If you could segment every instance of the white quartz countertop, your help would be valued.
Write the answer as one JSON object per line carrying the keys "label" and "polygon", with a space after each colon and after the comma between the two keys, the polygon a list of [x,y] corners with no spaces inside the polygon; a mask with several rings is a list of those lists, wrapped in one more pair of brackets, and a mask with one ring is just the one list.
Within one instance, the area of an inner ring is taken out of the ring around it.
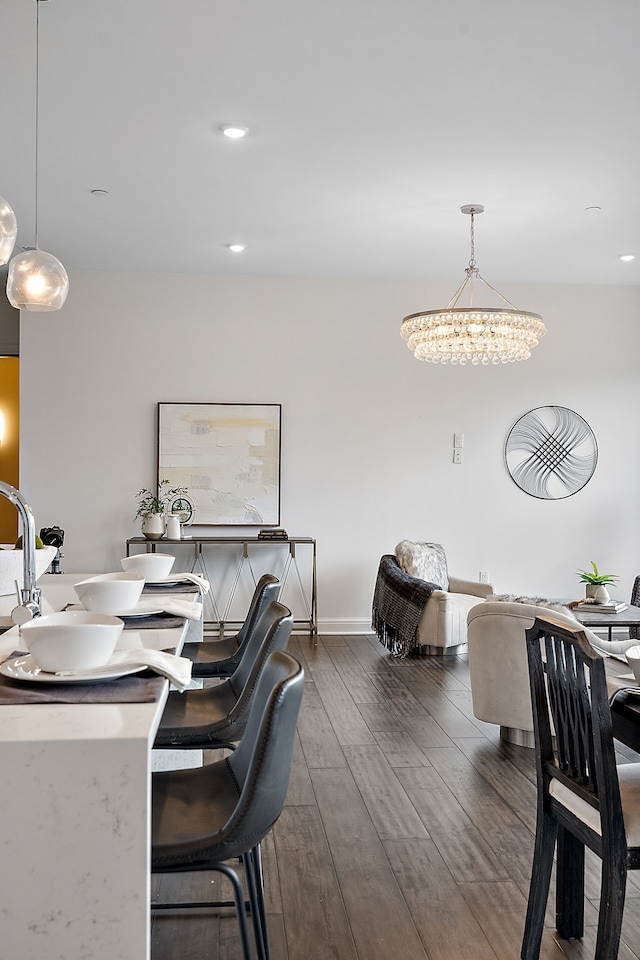
{"label": "white quartz countertop", "polygon": [[[149,898],[150,794],[152,745],[169,686],[165,681],[162,697],[151,703],[42,703],[0,705],[0,806],[7,829],[0,836],[0,886],[3,890],[0,917],[0,956],[20,960],[81,960],[150,960]],[[188,621],[184,628],[124,630],[120,643],[181,650],[185,636],[201,631],[200,621]],[[76,600],[73,585],[83,574],[44,575],[38,583],[43,592],[43,612],[53,612]],[[0,635],[0,654],[6,656],[21,646],[17,626]],[[0,612],[9,615],[16,598],[4,596]]]}
{"label": "white quartz countertop", "polygon": [[[84,740],[141,737],[148,739],[150,729],[155,729],[165,697],[159,702],[143,703],[37,704],[13,705],[0,705],[0,742],[50,741],[63,739]],[[42,614],[63,610],[67,603],[78,602],[72,585],[83,578],[82,574],[44,575],[38,582],[42,590]],[[123,630],[116,649],[122,650],[143,646],[150,649],[180,648],[183,641],[183,629]],[[0,635],[0,661],[13,652],[24,648],[20,641],[19,627],[14,626]],[[2,601],[10,601],[11,609],[17,604],[15,598],[3,597]]]}

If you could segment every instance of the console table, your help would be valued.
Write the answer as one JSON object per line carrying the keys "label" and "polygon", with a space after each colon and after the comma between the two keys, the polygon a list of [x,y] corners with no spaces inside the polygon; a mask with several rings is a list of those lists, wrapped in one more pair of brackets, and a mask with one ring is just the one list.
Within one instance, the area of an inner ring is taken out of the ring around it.
{"label": "console table", "polygon": [[[130,555],[131,548],[145,547],[146,552],[163,551],[169,547],[188,547],[192,552],[190,572],[201,573],[211,584],[211,588],[205,599],[205,629],[216,630],[223,636],[226,628],[232,629],[241,625],[242,621],[229,619],[232,606],[243,570],[247,569],[255,586],[261,574],[267,572],[277,576],[281,583],[280,594],[281,598],[291,574],[297,585],[302,606],[301,616],[294,610],[294,630],[307,632],[315,639],[317,631],[316,540],[308,537],[290,537],[286,539],[262,539],[258,537],[216,537],[190,535],[181,539],[171,539],[149,540],[141,536],[126,540],[126,556]],[[221,556],[221,551],[226,551],[226,555],[234,554],[232,560],[235,565],[231,587],[223,598],[207,568],[207,555],[211,551],[211,557]],[[260,568],[259,576],[255,574],[253,564],[258,565],[258,554],[263,554],[266,546],[280,556],[268,564],[269,569]],[[298,566],[298,549],[309,551],[308,574],[304,576]]]}

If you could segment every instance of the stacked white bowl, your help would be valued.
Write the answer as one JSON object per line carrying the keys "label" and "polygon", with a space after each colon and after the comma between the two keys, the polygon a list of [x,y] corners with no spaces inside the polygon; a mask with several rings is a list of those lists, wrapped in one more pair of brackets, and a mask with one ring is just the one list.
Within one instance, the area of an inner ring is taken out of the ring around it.
{"label": "stacked white bowl", "polygon": [[38,617],[20,626],[20,637],[36,664],[44,671],[54,673],[76,673],[106,665],[113,654],[124,625],[121,619],[108,615],[86,611],[64,611]]}
{"label": "stacked white bowl", "polygon": [[144,576],[136,572],[118,572],[94,576],[74,584],[74,589],[80,601],[86,610],[108,614],[116,615],[133,609],[139,601],[145,582]]}

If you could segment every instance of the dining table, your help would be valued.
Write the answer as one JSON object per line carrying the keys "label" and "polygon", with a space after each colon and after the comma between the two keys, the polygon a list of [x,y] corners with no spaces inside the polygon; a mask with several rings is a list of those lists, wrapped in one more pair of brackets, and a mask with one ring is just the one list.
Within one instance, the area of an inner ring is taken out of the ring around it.
{"label": "dining table", "polygon": [[[77,684],[45,680],[20,682],[21,678],[0,676],[0,810],[2,814],[2,834],[0,838],[0,872],[2,895],[0,914],[0,956],[10,960],[148,960],[150,954],[150,814],[151,778],[154,760],[153,742],[169,689],[168,679],[142,668],[135,673],[93,683]],[[164,613],[163,607],[174,592],[190,602],[200,598],[197,585],[177,582],[155,588],[158,613],[126,622],[116,649],[142,648],[180,653],[184,642],[202,638],[202,621]],[[85,575],[79,573],[42,576],[42,614],[63,609],[77,599],[72,586]],[[13,664],[23,646],[17,626],[0,633],[0,661]],[[0,618],[6,618],[16,598],[0,597]]]}

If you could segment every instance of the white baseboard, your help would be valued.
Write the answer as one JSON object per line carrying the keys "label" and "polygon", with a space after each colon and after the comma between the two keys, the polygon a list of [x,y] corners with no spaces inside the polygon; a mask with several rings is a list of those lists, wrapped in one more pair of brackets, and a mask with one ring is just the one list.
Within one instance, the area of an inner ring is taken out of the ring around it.
{"label": "white baseboard", "polygon": [[360,619],[330,620],[320,619],[318,622],[318,631],[319,635],[328,635],[345,634],[349,635],[362,634],[372,634],[371,619]]}

